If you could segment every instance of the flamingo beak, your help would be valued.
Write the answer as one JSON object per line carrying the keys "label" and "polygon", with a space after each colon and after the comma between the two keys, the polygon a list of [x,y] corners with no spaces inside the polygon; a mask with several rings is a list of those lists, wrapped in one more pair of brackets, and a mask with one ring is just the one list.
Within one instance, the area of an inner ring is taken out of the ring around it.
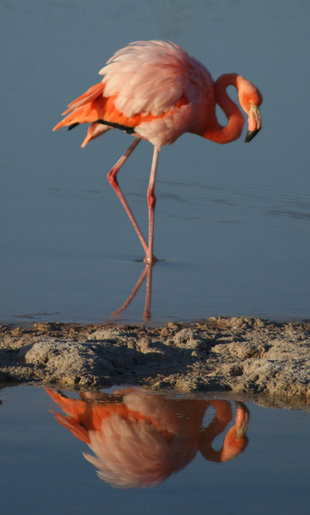
{"label": "flamingo beak", "polygon": [[235,423],[237,437],[240,438],[246,435],[247,427],[248,429],[249,419],[249,412],[248,408],[244,405],[244,403],[238,401],[234,404],[236,404],[236,425]]}
{"label": "flamingo beak", "polygon": [[261,119],[259,107],[253,103],[251,103],[251,104],[248,115],[248,129],[245,140],[246,143],[251,141],[261,129]]}

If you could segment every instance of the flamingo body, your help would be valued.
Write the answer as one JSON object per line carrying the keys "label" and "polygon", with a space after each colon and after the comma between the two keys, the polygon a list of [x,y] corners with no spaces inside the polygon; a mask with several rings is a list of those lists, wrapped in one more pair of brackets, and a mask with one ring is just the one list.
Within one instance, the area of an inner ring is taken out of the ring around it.
{"label": "flamingo body", "polygon": [[[135,133],[158,148],[173,143],[183,132],[196,132],[203,129],[205,119],[208,115],[208,111],[214,103],[213,81],[209,72],[204,66],[176,45],[159,41],[133,43],[118,51],[98,73],[103,76],[102,82],[92,87],[80,97],[71,103],[65,114],[70,114],[56,126],[54,130],[64,126],[79,123],[94,123],[101,120],[134,129]],[[86,145],[90,140],[108,130],[108,126],[101,127],[97,125],[90,130],[92,135],[83,142],[82,146]]]}
{"label": "flamingo body", "polygon": [[[154,190],[158,153],[162,145],[170,145],[185,132],[191,132],[218,143],[225,143],[237,139],[242,131],[244,119],[239,109],[226,93],[226,89],[230,84],[236,87],[240,104],[248,116],[248,130],[246,141],[250,141],[261,128],[259,106],[263,100],[259,91],[252,83],[235,73],[223,75],[215,82],[206,68],[177,45],[169,42],[157,41],[137,41],[116,52],[99,73],[103,76],[102,82],[94,85],[70,104],[64,113],[65,117],[53,130],[66,126],[70,129],[82,123],[89,123],[88,132],[82,144],[83,148],[93,139],[113,128],[124,130],[135,137],[137,141],[133,143],[109,173],[108,178],[120,199],[137,233],[146,254],[146,263],[153,263],[155,259],[152,252],[153,248],[154,216],[155,197]],[[147,244],[117,183],[116,176],[120,168],[141,139],[149,141],[154,147],[153,161],[147,197],[149,210],[149,240]],[[215,109],[218,103],[229,120],[224,128],[217,121]]]}
{"label": "flamingo body", "polygon": [[[233,416],[230,402],[223,400],[185,399],[169,397],[131,388],[116,390],[111,394],[100,392],[80,392],[80,398],[70,398],[60,392],[45,389],[47,393],[65,414],[52,412],[59,423],[70,431],[74,436],[88,445],[93,454],[83,453],[84,458],[96,467],[99,478],[117,487],[126,488],[148,487],[160,484],[172,474],[181,470],[190,463],[199,451],[204,458],[213,462],[222,463],[235,458],[245,450],[248,442],[246,434],[249,421],[249,412],[244,404],[237,402],[235,423],[224,436],[222,448],[215,451],[213,444],[215,439],[225,431]],[[204,427],[203,421],[206,409],[212,406],[215,411],[215,416],[208,426]]]}

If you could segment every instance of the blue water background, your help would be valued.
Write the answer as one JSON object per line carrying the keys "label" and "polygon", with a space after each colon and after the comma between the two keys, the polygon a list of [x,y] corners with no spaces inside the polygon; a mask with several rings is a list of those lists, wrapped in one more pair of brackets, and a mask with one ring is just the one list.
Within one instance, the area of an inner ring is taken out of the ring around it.
{"label": "blue water background", "polygon": [[[310,190],[309,157],[309,46],[310,4],[301,0],[291,1],[199,0],[141,0],[106,2],[99,0],[32,0],[27,2],[2,0],[0,4],[1,78],[0,229],[0,321],[54,320],[87,322],[106,320],[128,297],[143,269],[143,252],[115,194],[106,179],[106,173],[131,142],[131,136],[113,130],[82,150],[80,146],[85,134],[84,128],[51,132],[67,104],[100,79],[96,73],[115,51],[131,41],[147,39],[162,39],[176,42],[207,66],[214,78],[223,73],[235,71],[244,75],[259,87],[265,97],[262,109],[263,130],[250,144],[244,144],[242,140],[223,146],[212,143],[193,135],[184,135],[171,147],[165,147],[160,154],[157,185],[155,253],[160,260],[153,269],[152,320],[159,322],[171,319],[188,320],[215,315],[256,315],[276,319],[309,318]],[[144,231],[147,227],[146,194],[152,151],[151,144],[142,142],[119,175],[120,183]],[[141,320],[144,305],[145,285],[119,320],[131,322]]]}
{"label": "blue water background", "polygon": [[[107,513],[115,515],[136,514],[178,513],[183,514],[208,512],[216,515],[231,514],[276,515],[307,514],[309,504],[309,412],[294,410],[267,409],[252,403],[246,403],[250,413],[250,419],[247,434],[250,442],[242,454],[225,463],[214,463],[206,460],[198,452],[190,464],[158,486],[152,488],[118,489],[97,478],[95,467],[85,460],[82,453],[91,452],[88,447],[57,422],[50,410],[61,414],[60,409],[42,389],[28,387],[4,388],[1,392],[0,421],[0,448],[1,458],[0,481],[1,505],[3,510],[11,515],[37,513],[66,515],[91,513],[96,514]],[[213,446],[216,450],[220,448],[231,422],[225,432],[216,439]],[[207,412],[204,424],[209,424],[215,415],[211,407]],[[70,396],[77,397],[76,393],[65,392]]]}

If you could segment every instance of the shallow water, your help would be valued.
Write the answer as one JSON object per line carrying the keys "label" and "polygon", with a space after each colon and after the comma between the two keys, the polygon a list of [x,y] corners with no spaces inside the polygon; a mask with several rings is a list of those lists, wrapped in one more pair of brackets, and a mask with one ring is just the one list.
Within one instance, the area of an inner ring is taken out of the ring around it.
{"label": "shallow water", "polygon": [[[263,130],[250,144],[244,145],[241,140],[230,145],[221,146],[187,134],[160,154],[157,191],[155,252],[159,260],[153,271],[151,318],[158,322],[170,319],[190,320],[211,315],[257,315],[275,319],[309,317],[310,185],[308,155],[309,67],[304,65],[309,52],[310,3],[301,1],[250,2],[243,0],[217,2],[200,0],[179,2],[138,0],[103,3],[98,0],[68,2],[64,0],[21,2],[12,0],[0,2],[0,12],[4,75],[1,87],[2,109],[0,213],[0,321],[54,320],[87,322],[105,320],[124,303],[143,270],[143,252],[118,200],[106,180],[106,173],[131,141],[131,137],[114,130],[81,151],[80,147],[85,130],[51,132],[68,102],[98,80],[97,72],[115,51],[130,41],[155,38],[175,41],[208,67],[214,78],[224,72],[236,71],[250,78],[262,91],[264,98],[262,110]],[[120,173],[120,183],[142,227],[146,228],[146,192],[152,149],[148,143],[142,143]],[[120,321],[136,321],[142,319],[145,300],[144,284],[129,307],[120,314]]]}
{"label": "shallow water", "polygon": [[[112,394],[111,390],[97,394],[82,394],[83,399],[76,393],[67,392],[63,394],[32,387],[10,387],[1,390],[0,425],[1,468],[0,475],[1,507],[11,515],[19,513],[103,513],[115,514],[144,513],[179,513],[184,514],[207,511],[214,514],[275,514],[308,513],[309,499],[309,413],[295,410],[267,409],[253,404],[198,397],[167,396],[147,392],[140,389],[129,392],[122,388]],[[248,424],[243,427],[243,444],[239,444],[227,435],[233,433],[237,408]],[[83,454],[93,455],[94,449],[101,458],[101,470],[111,474],[103,480],[96,475],[96,466],[86,460]],[[141,488],[141,483],[147,479],[160,482],[157,486]],[[115,461],[120,463],[114,476],[110,450]],[[111,485],[122,480],[127,489],[117,488]],[[82,440],[88,437],[93,438],[91,448]],[[93,445],[96,435],[100,446]]]}

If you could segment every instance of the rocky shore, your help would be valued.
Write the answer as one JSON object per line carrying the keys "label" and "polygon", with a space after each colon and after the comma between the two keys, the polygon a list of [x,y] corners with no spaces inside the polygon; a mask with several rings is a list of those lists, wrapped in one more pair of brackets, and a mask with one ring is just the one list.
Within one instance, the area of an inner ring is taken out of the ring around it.
{"label": "rocky shore", "polygon": [[3,386],[9,384],[30,384],[51,385],[58,388],[90,390],[115,385],[139,385],[151,389],[187,393],[219,392],[245,398],[260,396],[267,404],[278,406],[305,407],[310,404],[310,321],[277,323],[255,318],[213,317],[208,319],[189,324],[172,322],[162,326],[97,324],[81,325],[57,323],[35,323],[30,326],[17,326],[6,324],[0,326],[0,382]]}

